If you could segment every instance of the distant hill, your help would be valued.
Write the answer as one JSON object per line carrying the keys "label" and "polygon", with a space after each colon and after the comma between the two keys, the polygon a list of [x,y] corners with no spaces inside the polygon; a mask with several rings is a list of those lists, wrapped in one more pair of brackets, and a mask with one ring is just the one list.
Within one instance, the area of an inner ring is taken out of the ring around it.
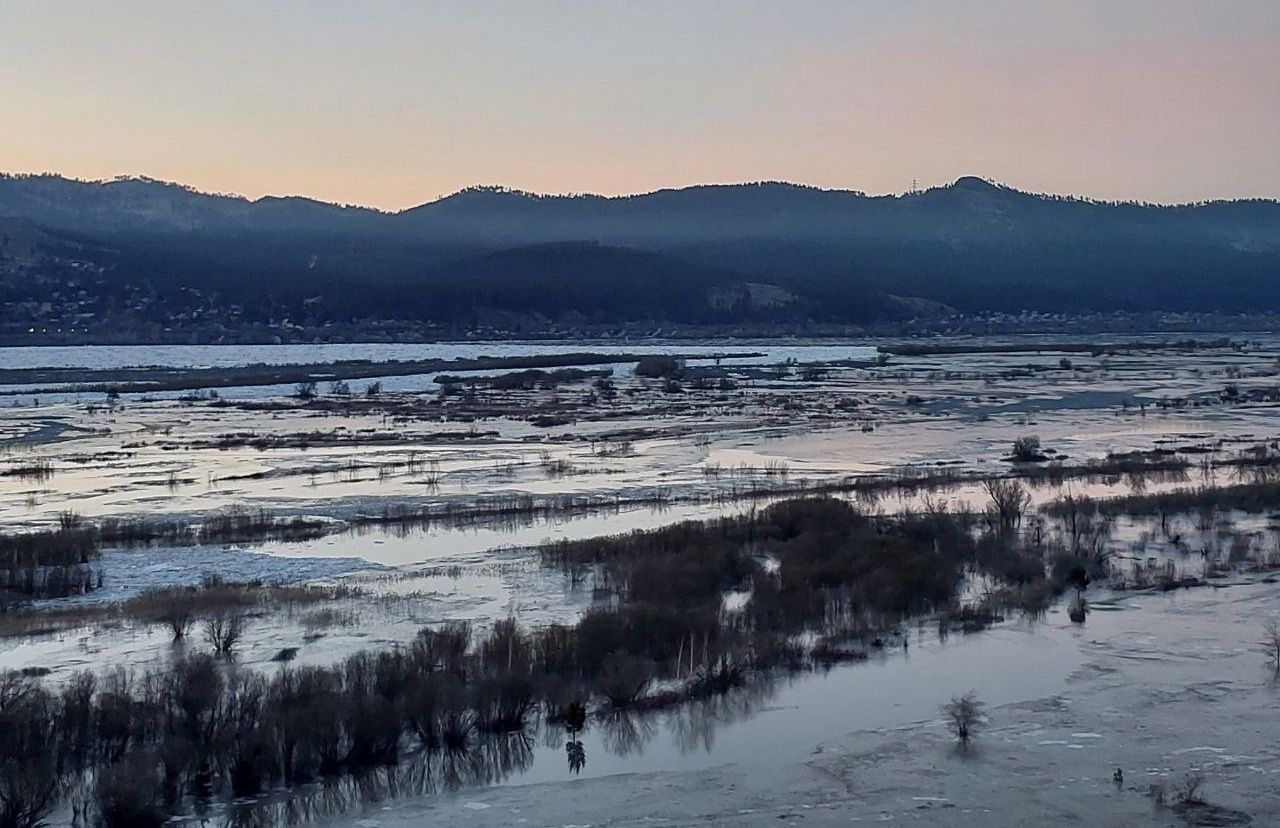
{"label": "distant hill", "polygon": [[[126,296],[111,313],[227,326],[287,318],[303,325],[401,318],[454,327],[496,319],[523,324],[669,322],[696,324],[846,322],[958,311],[1280,311],[1280,203],[1266,199],[1183,205],[1112,203],[1027,193],[967,176],[948,186],[893,197],[778,183],[697,186],[625,197],[545,196],[494,188],[473,188],[396,214],[294,198],[243,199],[146,179],[83,182],[50,176],[0,176],[0,227],[25,227],[13,237],[41,237],[40,255],[0,258],[8,295],[57,293],[49,322],[70,308],[58,280],[93,272],[92,289]],[[18,271],[41,273],[34,282]]]}
{"label": "distant hill", "polygon": [[343,207],[298,197],[268,197],[252,201],[240,196],[203,193],[178,184],[143,178],[123,178],[100,182],[85,182],[54,175],[0,176],[0,216],[21,217],[49,227],[72,229],[86,234],[104,236],[145,232],[225,232],[247,230],[329,232],[356,227],[358,222],[382,215],[376,211],[357,207]]}

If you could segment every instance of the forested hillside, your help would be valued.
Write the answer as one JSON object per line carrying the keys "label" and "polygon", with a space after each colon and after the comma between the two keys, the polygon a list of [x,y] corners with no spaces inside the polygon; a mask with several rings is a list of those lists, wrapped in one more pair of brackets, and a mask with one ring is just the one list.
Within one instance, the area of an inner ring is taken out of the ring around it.
{"label": "forested hillside", "polygon": [[779,183],[703,186],[626,197],[546,196],[480,187],[394,214],[291,197],[247,200],[144,179],[83,182],[52,176],[0,176],[0,297],[5,303],[3,332],[88,329],[105,325],[233,330],[248,325],[317,327],[398,321],[456,332],[476,328],[535,330],[566,326],[856,323],[915,316],[1026,310],[1062,313],[1167,311],[1266,312],[1280,310],[1280,203],[1256,200],[1173,206],[1092,201],[1030,194],[967,176],[944,188],[880,197]]}

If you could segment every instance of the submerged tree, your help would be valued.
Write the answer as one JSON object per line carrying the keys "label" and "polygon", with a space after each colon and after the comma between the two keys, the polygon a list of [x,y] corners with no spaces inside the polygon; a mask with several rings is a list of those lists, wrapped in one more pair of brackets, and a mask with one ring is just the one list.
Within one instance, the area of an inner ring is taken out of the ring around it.
{"label": "submerged tree", "polygon": [[216,653],[225,656],[229,656],[245,632],[246,624],[244,617],[237,614],[224,613],[215,615],[207,619],[204,625],[205,637]]}
{"label": "submerged tree", "polygon": [[986,725],[987,719],[984,711],[985,705],[977,699],[975,692],[971,691],[962,696],[953,698],[942,708],[948,728],[961,745],[967,746],[972,738]]}
{"label": "submerged tree", "polygon": [[175,590],[167,593],[161,599],[155,615],[156,619],[168,627],[175,642],[184,640],[194,620],[194,603],[191,599],[190,594]]}
{"label": "submerged tree", "polygon": [[1021,522],[1023,516],[1031,501],[1030,495],[1020,483],[1011,479],[998,478],[985,481],[983,487],[990,499],[988,510],[989,521],[1002,533],[1016,529]]}
{"label": "submerged tree", "polygon": [[1277,671],[1280,672],[1280,618],[1274,617],[1267,620],[1264,625],[1264,644],[1267,649],[1269,659]]}
{"label": "submerged tree", "polygon": [[38,828],[44,824],[55,805],[64,781],[64,769],[59,761],[59,721],[62,710],[58,700],[31,678],[15,673],[0,674],[0,825],[4,828]]}

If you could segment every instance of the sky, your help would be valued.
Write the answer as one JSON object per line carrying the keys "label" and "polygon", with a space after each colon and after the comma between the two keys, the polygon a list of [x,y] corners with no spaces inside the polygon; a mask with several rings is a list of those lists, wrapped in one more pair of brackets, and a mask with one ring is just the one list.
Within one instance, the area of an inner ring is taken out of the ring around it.
{"label": "sky", "polygon": [[58,172],[80,178],[146,175],[220,193],[295,195],[399,210],[478,183],[546,192],[630,193],[698,183],[779,180],[881,193],[942,184],[971,173],[1031,191],[1168,202],[1237,197],[1280,197],[1280,0],[509,0],[350,0],[204,0],[0,0],[0,172]]}

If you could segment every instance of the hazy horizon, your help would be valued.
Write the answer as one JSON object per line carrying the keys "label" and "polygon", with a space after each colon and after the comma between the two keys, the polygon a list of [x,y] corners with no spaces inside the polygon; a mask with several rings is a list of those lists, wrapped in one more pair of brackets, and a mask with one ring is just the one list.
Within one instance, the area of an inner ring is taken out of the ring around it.
{"label": "hazy horizon", "polygon": [[144,175],[210,192],[293,195],[399,211],[481,182],[544,193],[632,194],[695,184],[779,180],[880,194],[937,186],[974,173],[1026,191],[1169,203],[1280,196],[1280,4],[1263,0],[1211,4],[1190,0],[1139,0],[1045,5],[996,0],[959,4],[920,0],[892,4],[819,0],[621,4],[555,0],[537,4],[500,0],[462,4],[224,3],[201,6],[132,0],[107,6],[74,0],[29,5],[0,0],[0,20],[9,36],[0,63],[0,157],[13,171],[52,172],[86,180]]}

